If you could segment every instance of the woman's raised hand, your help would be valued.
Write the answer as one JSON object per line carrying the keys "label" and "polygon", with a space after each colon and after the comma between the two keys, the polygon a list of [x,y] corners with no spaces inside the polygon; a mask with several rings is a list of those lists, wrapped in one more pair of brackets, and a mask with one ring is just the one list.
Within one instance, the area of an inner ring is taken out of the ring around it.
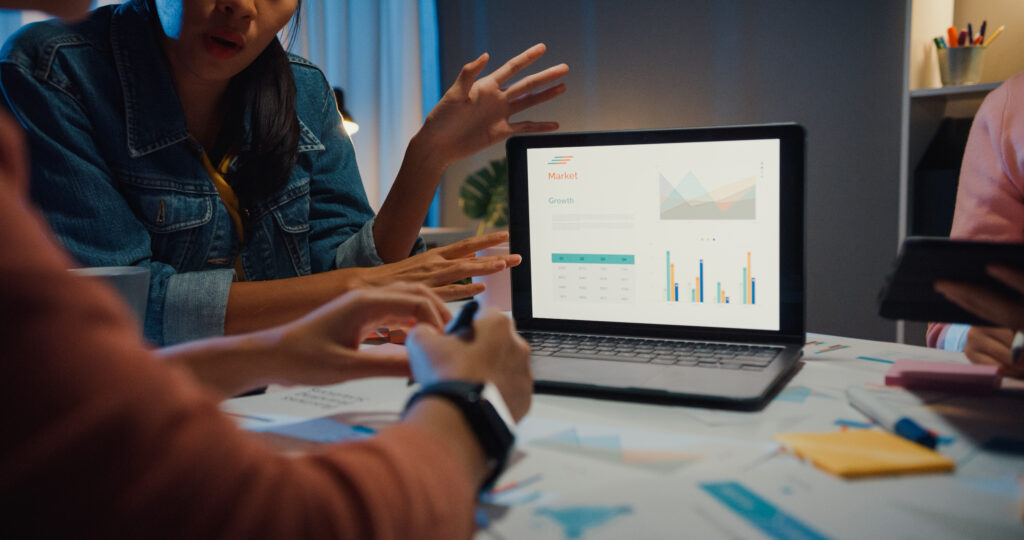
{"label": "woman's raised hand", "polygon": [[485,288],[484,283],[457,284],[453,283],[469,277],[492,274],[517,265],[522,261],[521,256],[513,254],[482,257],[474,256],[477,251],[508,241],[508,232],[501,231],[481,236],[468,238],[446,246],[435,248],[397,262],[373,267],[346,270],[360,272],[351,285],[356,287],[367,286],[379,286],[401,281],[424,284],[445,301],[468,297],[482,292]]}
{"label": "woman's raised hand", "polygon": [[565,91],[565,84],[549,85],[568,73],[569,67],[563,63],[525,77],[508,86],[503,86],[514,76],[541,57],[546,51],[545,44],[537,44],[511,59],[491,74],[478,79],[488,62],[489,56],[487,52],[463,67],[455,83],[444,95],[427,117],[419,136],[425,137],[431,146],[447,164],[502,141],[513,134],[549,132],[558,129],[558,122],[510,121],[510,116],[557,97]]}

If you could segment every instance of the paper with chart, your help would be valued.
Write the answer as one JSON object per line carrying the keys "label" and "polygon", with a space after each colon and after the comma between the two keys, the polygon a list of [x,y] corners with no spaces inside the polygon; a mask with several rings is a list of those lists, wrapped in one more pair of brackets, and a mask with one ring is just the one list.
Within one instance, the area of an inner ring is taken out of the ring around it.
{"label": "paper with chart", "polygon": [[364,438],[396,420],[404,402],[413,389],[407,387],[405,379],[392,377],[371,379],[333,385],[312,387],[302,386],[259,395],[226,400],[221,405],[222,411],[238,420],[242,428],[252,431],[277,433],[312,442],[337,442],[354,438]]}

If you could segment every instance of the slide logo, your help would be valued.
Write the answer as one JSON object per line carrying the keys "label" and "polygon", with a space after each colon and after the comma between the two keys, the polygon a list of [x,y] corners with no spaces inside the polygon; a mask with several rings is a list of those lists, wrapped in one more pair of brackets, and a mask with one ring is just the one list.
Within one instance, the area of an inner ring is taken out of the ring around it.
{"label": "slide logo", "polygon": [[570,155],[565,155],[561,156],[555,156],[546,164],[551,165],[564,165],[570,162],[574,157]]}

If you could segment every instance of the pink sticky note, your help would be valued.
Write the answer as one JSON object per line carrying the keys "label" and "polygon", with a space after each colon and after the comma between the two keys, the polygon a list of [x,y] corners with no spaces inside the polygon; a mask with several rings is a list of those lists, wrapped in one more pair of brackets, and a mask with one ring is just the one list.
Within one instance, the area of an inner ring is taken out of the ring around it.
{"label": "pink sticky note", "polygon": [[998,371],[998,366],[936,362],[910,359],[898,359],[885,375],[885,384],[918,389],[973,392],[990,392],[999,388],[1001,381]]}

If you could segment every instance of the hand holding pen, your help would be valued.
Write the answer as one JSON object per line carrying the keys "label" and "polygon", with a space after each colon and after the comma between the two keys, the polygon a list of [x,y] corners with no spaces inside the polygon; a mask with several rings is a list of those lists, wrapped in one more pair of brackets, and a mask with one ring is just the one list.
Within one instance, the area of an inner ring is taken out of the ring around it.
{"label": "hand holding pen", "polygon": [[[465,339],[471,339],[473,330],[472,325],[473,319],[479,309],[479,303],[475,300],[470,300],[464,305],[456,316],[450,320],[444,331],[446,335],[456,335]],[[415,383],[414,378],[410,377],[407,385],[410,386]]]}
{"label": "hand holding pen", "polygon": [[533,383],[529,362],[529,345],[516,331],[512,319],[492,309],[476,313],[480,308],[474,301],[471,307],[468,303],[448,326],[444,335],[431,325],[419,325],[413,328],[408,337],[407,344],[410,366],[416,381],[425,385],[444,380],[459,380],[477,382],[492,382],[498,387],[510,411],[517,421],[529,410]]}

